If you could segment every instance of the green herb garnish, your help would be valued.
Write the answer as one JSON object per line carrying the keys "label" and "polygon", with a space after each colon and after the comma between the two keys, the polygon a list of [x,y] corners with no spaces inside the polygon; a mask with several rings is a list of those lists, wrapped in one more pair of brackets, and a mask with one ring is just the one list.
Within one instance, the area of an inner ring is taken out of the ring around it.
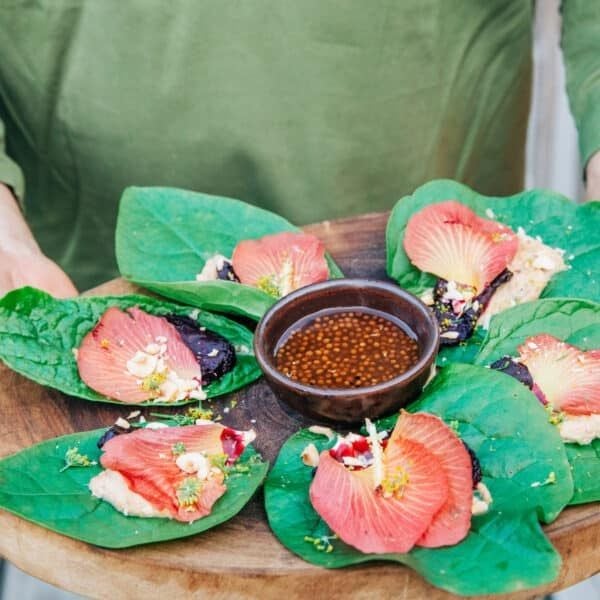
{"label": "green herb garnish", "polygon": [[183,455],[186,451],[186,448],[183,442],[176,442],[172,447],[171,451],[174,456],[179,456]]}
{"label": "green herb garnish", "polygon": [[202,482],[196,477],[187,477],[181,482],[176,491],[176,495],[180,506],[188,510],[193,510],[199,499],[202,488]]}
{"label": "green herb garnish", "polygon": [[71,447],[66,451],[64,459],[65,461],[65,466],[58,472],[62,472],[72,467],[87,467],[97,465],[97,462],[90,460],[88,456],[83,454],[80,454],[77,447]]}

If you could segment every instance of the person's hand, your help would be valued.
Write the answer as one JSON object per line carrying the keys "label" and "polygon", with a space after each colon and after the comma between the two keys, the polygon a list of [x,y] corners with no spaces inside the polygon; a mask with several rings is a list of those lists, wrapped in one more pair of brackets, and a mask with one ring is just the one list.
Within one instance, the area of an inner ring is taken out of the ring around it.
{"label": "person's hand", "polygon": [[586,171],[586,200],[600,200],[600,151],[598,151],[589,159]]}
{"label": "person's hand", "polygon": [[9,188],[0,183],[0,297],[13,289],[28,285],[42,289],[57,297],[64,297],[75,296],[78,292],[71,280],[58,265],[43,254],[32,235]]}
{"label": "person's hand", "polygon": [[71,280],[57,264],[48,258],[38,250],[31,250],[27,248],[15,246],[17,247],[0,249],[0,297],[13,289],[28,285],[39,288],[58,298],[76,296],[78,292]]}

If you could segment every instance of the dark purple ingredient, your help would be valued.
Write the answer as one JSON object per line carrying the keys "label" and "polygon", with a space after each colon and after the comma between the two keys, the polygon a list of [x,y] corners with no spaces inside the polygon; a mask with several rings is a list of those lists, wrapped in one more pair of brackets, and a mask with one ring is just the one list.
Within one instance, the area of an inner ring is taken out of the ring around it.
{"label": "dark purple ingredient", "polygon": [[509,356],[504,356],[491,364],[490,368],[500,371],[516,379],[530,389],[532,389],[534,383],[531,375],[526,365],[518,362],[513,358]]}
{"label": "dark purple ingredient", "polygon": [[433,311],[439,324],[441,336],[440,341],[441,345],[453,346],[471,337],[476,326],[478,320],[498,287],[512,278],[512,272],[505,268],[479,295],[474,297],[471,301],[467,302],[456,312],[454,302],[443,298],[448,288],[448,280],[438,279],[434,288],[433,295],[434,302]]}
{"label": "dark purple ingredient", "polygon": [[218,280],[223,280],[235,282],[240,282],[240,281],[235,272],[232,263],[228,261],[224,260],[221,268],[216,270]]}
{"label": "dark purple ingredient", "polygon": [[97,447],[101,449],[109,440],[119,435],[130,433],[133,429],[132,427],[126,428],[121,427],[115,424],[106,430],[97,442]]}
{"label": "dark purple ingredient", "polygon": [[199,326],[193,319],[184,316],[166,315],[167,320],[174,325],[183,341],[193,353],[200,366],[202,375],[202,385],[208,385],[233,369],[236,363],[236,356],[234,347],[229,341],[219,334]]}
{"label": "dark purple ingredient", "polygon": [[509,281],[513,277],[513,273],[507,269],[504,269],[476,298],[479,302],[482,307],[481,312],[486,308],[496,290],[503,284]]}
{"label": "dark purple ingredient", "polygon": [[472,472],[473,488],[475,489],[478,483],[480,483],[482,479],[482,475],[481,466],[479,461],[474,451],[463,441],[464,446],[468,452],[471,459],[472,468]]}

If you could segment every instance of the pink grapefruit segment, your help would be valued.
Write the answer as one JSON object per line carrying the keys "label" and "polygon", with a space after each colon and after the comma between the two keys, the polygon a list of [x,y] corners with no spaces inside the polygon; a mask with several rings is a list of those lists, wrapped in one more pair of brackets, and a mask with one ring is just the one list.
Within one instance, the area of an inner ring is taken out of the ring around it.
{"label": "pink grapefruit segment", "polygon": [[[164,510],[177,520],[189,522],[210,514],[213,504],[226,491],[226,487],[221,479],[211,479],[199,482],[178,467],[176,461],[179,453],[201,453],[208,457],[226,455],[228,461],[233,462],[238,458],[245,446],[253,437],[252,432],[239,432],[218,424],[210,424],[154,429],[142,429],[110,439],[103,447],[104,451],[100,461],[104,468],[118,471],[125,479],[130,490],[144,497],[159,511]],[[183,506],[179,500],[178,491],[183,485],[191,483],[197,486],[196,501],[190,505]],[[229,441],[234,438],[239,442],[234,448]]]}
{"label": "pink grapefruit segment", "polygon": [[553,409],[574,415],[600,414],[600,350],[583,351],[576,347],[547,334],[541,334],[528,338],[518,349],[520,362],[526,365],[537,387],[543,396],[542,400],[550,404]]}
{"label": "pink grapefruit segment", "polygon": [[162,339],[166,345],[164,360],[167,370],[176,374],[179,379],[191,381],[201,381],[201,371],[192,351],[184,344],[175,328],[165,318],[151,315],[137,308],[124,311],[112,306],[103,315],[95,327],[84,337],[77,353],[77,361],[80,377],[92,389],[112,399],[133,404],[151,400],[160,394],[159,389],[154,389],[151,381],[143,385],[143,377],[132,374],[128,369],[128,363],[140,352],[144,352],[150,345],[161,345]]}
{"label": "pink grapefruit segment", "polygon": [[456,544],[466,537],[470,528],[473,491],[472,466],[469,454],[461,440],[443,421],[434,415],[423,413],[412,414],[402,411],[390,440],[392,444],[398,439],[405,439],[417,441],[421,444],[438,459],[448,479],[449,489],[447,500],[435,517],[421,538],[417,541],[417,545],[431,548]]}
{"label": "pink grapefruit segment", "polygon": [[404,248],[411,262],[421,270],[433,274],[438,277],[472,287],[478,295],[505,269],[516,253],[518,246],[518,237],[510,228],[499,223],[478,217],[472,210],[454,200],[451,200],[425,207],[411,217],[407,224],[404,241]]}
{"label": "pink grapefruit segment", "polygon": [[327,451],[321,453],[319,465],[310,489],[310,497],[313,507],[336,534],[345,542],[366,553],[408,552],[422,536],[430,524],[434,516],[446,502],[448,495],[448,481],[439,461],[418,442],[402,439],[389,442],[384,452],[384,478],[381,485],[377,485],[374,466],[350,471]]}
{"label": "pink grapefruit segment", "polygon": [[240,241],[233,252],[232,262],[235,273],[243,284],[258,287],[274,296],[281,297],[302,286],[326,280],[329,275],[324,245],[315,235],[291,232],[284,232],[253,240]]}

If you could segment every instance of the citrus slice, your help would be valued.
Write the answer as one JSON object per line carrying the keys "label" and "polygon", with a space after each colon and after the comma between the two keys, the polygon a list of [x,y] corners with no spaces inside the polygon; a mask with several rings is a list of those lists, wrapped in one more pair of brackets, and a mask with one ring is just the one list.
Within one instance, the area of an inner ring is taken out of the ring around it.
{"label": "citrus slice", "polygon": [[98,323],[84,338],[77,352],[77,364],[81,379],[92,389],[110,398],[127,403],[138,403],[159,398],[166,402],[180,400],[186,397],[201,397],[201,371],[192,351],[184,344],[175,328],[164,318],[151,315],[137,308],[124,311],[112,306],[102,316]]}
{"label": "citrus slice", "polygon": [[446,476],[438,460],[420,444],[411,440],[397,439],[387,444],[383,456],[383,481],[377,482],[377,466],[373,465],[363,469],[350,470],[325,450],[321,455],[315,477],[310,488],[310,499],[314,508],[334,532],[345,542],[365,553],[408,552],[421,537],[430,524],[434,516],[448,499],[448,484]]}
{"label": "citrus slice", "polygon": [[390,444],[397,439],[407,439],[419,442],[438,459],[447,476],[449,487],[447,500],[417,543],[418,545],[431,548],[456,544],[466,537],[470,528],[473,491],[472,461],[467,448],[452,430],[440,419],[434,415],[423,413],[412,414],[402,411],[391,437]]}
{"label": "citrus slice", "polygon": [[253,240],[240,241],[233,252],[232,259],[233,268],[241,283],[259,288],[276,297],[282,297],[294,290],[306,285],[326,280],[329,275],[324,245],[315,235],[291,232],[284,232]]}
{"label": "citrus slice", "polygon": [[156,510],[182,521],[193,521],[210,513],[213,504],[226,490],[222,477],[199,479],[195,475],[185,471],[176,463],[179,456],[202,454],[210,464],[218,464],[222,467],[227,462],[232,463],[239,457],[244,448],[254,437],[253,432],[241,432],[213,423],[199,425],[153,429],[140,429],[129,434],[115,437],[106,442],[100,462],[105,469],[118,472],[124,479],[129,489],[151,503]]}
{"label": "citrus slice", "polygon": [[475,294],[479,294],[505,269],[516,253],[518,246],[518,237],[510,228],[499,223],[478,217],[472,210],[454,200],[427,206],[411,217],[407,224],[404,242],[404,248],[411,262],[421,270],[474,289]]}
{"label": "citrus slice", "polygon": [[600,350],[583,351],[578,348],[547,334],[540,334],[526,339],[518,348],[520,362],[526,365],[538,389],[543,395],[543,399],[555,410],[575,415],[600,414]]}

